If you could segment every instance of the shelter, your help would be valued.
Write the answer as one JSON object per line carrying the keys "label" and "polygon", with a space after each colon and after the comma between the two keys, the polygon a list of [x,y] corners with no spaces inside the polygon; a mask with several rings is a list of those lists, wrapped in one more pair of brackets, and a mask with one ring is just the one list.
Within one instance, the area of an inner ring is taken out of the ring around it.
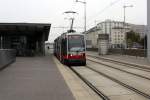
{"label": "shelter", "polygon": [[49,40],[48,39],[50,29],[51,25],[52,24],[35,23],[0,23],[0,48],[3,49],[16,49],[17,52],[17,56],[26,56],[41,55],[45,55],[45,41]]}

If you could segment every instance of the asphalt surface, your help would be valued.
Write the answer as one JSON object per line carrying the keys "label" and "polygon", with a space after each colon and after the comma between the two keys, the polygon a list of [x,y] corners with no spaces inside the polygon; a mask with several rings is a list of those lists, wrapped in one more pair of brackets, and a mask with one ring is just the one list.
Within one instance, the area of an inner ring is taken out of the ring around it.
{"label": "asphalt surface", "polygon": [[55,64],[53,61],[52,57],[28,57],[20,57],[16,59],[16,62],[9,66],[5,69],[1,71],[0,72],[0,100],[75,100],[71,92],[60,73]]}

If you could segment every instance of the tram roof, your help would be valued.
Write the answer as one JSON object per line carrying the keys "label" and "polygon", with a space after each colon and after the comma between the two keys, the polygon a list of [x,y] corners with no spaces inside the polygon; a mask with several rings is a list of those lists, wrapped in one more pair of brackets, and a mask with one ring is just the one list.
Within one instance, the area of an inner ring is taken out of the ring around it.
{"label": "tram roof", "polygon": [[73,32],[69,33],[67,32],[62,34],[63,35],[85,35],[79,32]]}
{"label": "tram roof", "polygon": [[69,33],[67,32],[62,34],[56,38],[55,39],[54,41],[60,39],[61,39],[67,35],[86,35],[79,32],[71,32]]}

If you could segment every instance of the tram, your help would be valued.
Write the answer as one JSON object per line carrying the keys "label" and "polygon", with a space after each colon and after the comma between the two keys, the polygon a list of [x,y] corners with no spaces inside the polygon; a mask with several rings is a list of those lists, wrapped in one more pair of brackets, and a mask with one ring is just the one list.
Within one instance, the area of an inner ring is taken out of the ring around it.
{"label": "tram", "polygon": [[68,32],[64,33],[60,36],[55,39],[54,42],[54,54],[60,61],[61,62],[64,64],[69,65],[75,64],[76,65],[86,65],[86,47],[85,38],[84,34],[79,33],[75,32]]}

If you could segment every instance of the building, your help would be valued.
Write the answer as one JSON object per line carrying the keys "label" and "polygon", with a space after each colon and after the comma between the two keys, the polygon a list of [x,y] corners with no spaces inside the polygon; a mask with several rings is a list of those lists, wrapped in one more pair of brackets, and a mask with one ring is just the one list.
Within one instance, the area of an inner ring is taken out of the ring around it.
{"label": "building", "polygon": [[26,56],[41,55],[45,55],[45,41],[49,40],[48,39],[49,32],[50,30],[51,24],[35,23],[0,23],[0,48],[3,49],[15,49],[17,54],[17,56]]}
{"label": "building", "polygon": [[45,45],[45,53],[46,55],[50,55],[53,54],[53,49],[54,51],[53,44],[55,43],[46,42]]}
{"label": "building", "polygon": [[139,25],[131,24],[131,30],[135,31],[134,32],[139,34],[142,39],[147,33],[147,25]]}
{"label": "building", "polygon": [[110,47],[113,48],[121,48],[125,46],[126,44],[126,35],[125,33],[129,31],[130,31],[130,25],[127,23],[124,24],[124,22],[116,21],[107,20],[105,21],[98,24],[97,23],[97,27],[102,29],[100,33],[101,34],[109,34],[109,39]]}
{"label": "building", "polygon": [[108,34],[109,36],[109,44],[110,46],[108,47],[113,48],[124,48],[126,45],[126,32],[128,32],[132,30],[139,34],[141,37],[145,37],[144,36],[146,32],[146,26],[144,25],[136,25],[128,23],[123,24],[125,23],[124,22],[118,21],[107,20],[102,22],[101,22],[97,24],[97,25],[86,32],[86,37],[87,41],[91,41],[92,45],[92,48],[97,48],[97,44],[98,34]]}
{"label": "building", "polygon": [[94,27],[92,28],[85,33],[86,35],[85,34],[86,38],[86,42],[87,48],[97,48],[98,36],[99,33],[101,29],[97,29],[97,27]]}
{"label": "building", "polygon": [[120,48],[124,46],[125,44],[125,32],[127,32],[131,29],[130,28],[127,22],[125,25],[125,29],[124,27],[124,23],[119,21],[115,21],[108,20],[104,21],[100,23],[99,23],[93,28],[86,32],[87,36],[86,34],[87,40],[91,40],[92,42],[92,46],[93,48],[97,48],[97,42],[98,34],[108,34],[109,36],[109,41],[110,47],[115,48]]}

